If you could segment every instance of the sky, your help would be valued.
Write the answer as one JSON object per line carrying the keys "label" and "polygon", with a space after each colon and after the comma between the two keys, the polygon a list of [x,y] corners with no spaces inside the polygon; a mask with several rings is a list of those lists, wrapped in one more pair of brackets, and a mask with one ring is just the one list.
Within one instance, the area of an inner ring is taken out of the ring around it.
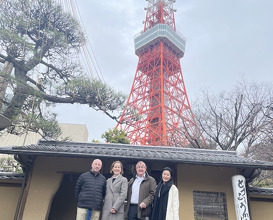
{"label": "sky", "polygon": [[[187,39],[186,44],[185,54],[181,61],[182,72],[188,96],[191,103],[195,102],[202,94],[202,90],[207,89],[217,93],[223,91],[230,91],[242,77],[251,82],[273,82],[273,15],[272,11],[273,1],[269,0],[230,0],[226,1],[212,0],[176,0],[173,7],[178,10],[175,14],[176,29]],[[130,91],[137,66],[138,59],[134,51],[134,36],[143,30],[143,23],[146,13],[144,7],[148,7],[148,2],[144,0],[87,0],[77,0],[77,4],[87,36],[104,79],[111,87],[128,95]],[[117,123],[105,115],[86,106],[75,105],[60,105],[56,107],[57,118],[60,123],[67,123],[86,124],[89,134],[89,141],[94,139],[101,140],[101,134],[114,127]]]}

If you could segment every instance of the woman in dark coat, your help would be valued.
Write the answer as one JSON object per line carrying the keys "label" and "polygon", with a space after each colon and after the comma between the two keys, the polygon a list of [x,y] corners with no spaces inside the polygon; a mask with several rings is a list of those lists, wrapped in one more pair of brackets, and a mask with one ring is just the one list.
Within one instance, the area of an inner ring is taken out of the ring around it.
{"label": "woman in dark coat", "polygon": [[111,166],[111,171],[109,172],[113,173],[113,176],[107,180],[106,193],[105,199],[102,212],[102,216],[101,220],[124,220],[124,203],[125,199],[127,196],[128,182],[126,178],[122,176],[123,172],[123,167],[121,162],[119,161],[115,161]]}
{"label": "woman in dark coat", "polygon": [[159,183],[156,189],[156,193],[154,199],[152,215],[151,220],[179,220],[179,196],[177,187],[173,184],[173,172],[171,168],[167,167],[166,166],[163,170],[162,175],[162,179]]}

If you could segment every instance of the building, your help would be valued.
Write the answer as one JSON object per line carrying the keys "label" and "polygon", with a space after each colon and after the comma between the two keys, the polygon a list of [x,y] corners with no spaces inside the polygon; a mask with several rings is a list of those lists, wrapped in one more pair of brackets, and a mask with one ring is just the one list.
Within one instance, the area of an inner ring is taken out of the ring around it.
{"label": "building", "polygon": [[[7,133],[3,133],[0,137],[0,147],[7,146],[17,146],[35,144],[43,137],[39,134],[34,132],[28,132],[28,133],[21,135],[20,136]],[[59,123],[59,126],[62,132],[61,136],[57,140],[61,140],[65,138],[69,138],[69,140],[74,141],[83,142],[87,142],[88,140],[88,132],[87,128],[85,124],[77,124],[63,123]]]}
{"label": "building", "polygon": [[11,125],[11,122],[4,116],[0,114],[0,131]]}
{"label": "building", "polygon": [[[11,134],[5,132],[5,133],[1,134],[0,139],[0,148],[4,146],[20,146],[25,145],[36,144],[43,137],[39,134],[34,132],[29,132],[25,134],[19,136],[17,135]],[[59,123],[62,133],[58,140],[62,140],[66,138],[67,138],[72,141],[85,142],[89,141],[88,140],[88,130],[85,124],[75,124],[63,123]],[[5,158],[8,156],[0,154],[0,161],[4,156]]]}
{"label": "building", "polygon": [[[18,161],[24,165],[25,176],[23,180],[14,179],[10,180],[0,179],[0,207],[12,207],[1,214],[5,219],[21,219],[25,220],[38,219],[63,220],[75,219],[76,209],[76,202],[74,198],[74,187],[77,179],[80,174],[90,169],[90,165],[93,159],[100,158],[103,162],[102,173],[108,178],[111,163],[116,160],[120,160],[124,164],[125,175],[128,179],[133,176],[135,163],[140,160],[145,161],[148,167],[148,172],[159,181],[162,167],[169,166],[175,170],[175,182],[179,190],[180,208],[180,219],[190,220],[195,219],[223,219],[236,220],[236,198],[232,179],[239,174],[245,178],[247,183],[252,180],[261,170],[273,170],[273,163],[261,161],[257,161],[239,156],[235,152],[168,147],[138,146],[114,144],[68,142],[41,141],[37,144],[0,148],[0,153],[15,155]],[[249,213],[252,217],[251,219],[268,220],[272,217],[273,196],[272,192],[263,193],[259,191],[249,190],[248,183],[244,187],[248,196]],[[9,180],[12,184],[6,184]]]}

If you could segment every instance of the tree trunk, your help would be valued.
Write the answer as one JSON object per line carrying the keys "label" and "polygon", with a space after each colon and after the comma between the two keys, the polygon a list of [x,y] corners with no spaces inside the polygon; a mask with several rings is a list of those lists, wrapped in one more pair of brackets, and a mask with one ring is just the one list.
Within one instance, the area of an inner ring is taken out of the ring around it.
{"label": "tree trunk", "polygon": [[[0,111],[2,107],[2,100],[3,100],[6,93],[6,91],[8,84],[8,80],[4,77],[0,76]],[[9,62],[10,61],[5,61],[4,67],[1,74],[2,75],[6,76],[10,76],[13,69],[13,63]]]}
{"label": "tree trunk", "polygon": [[5,116],[10,119],[11,119],[15,116],[16,116],[20,113],[25,101],[29,95],[29,91],[27,86],[25,85],[27,82],[26,75],[23,70],[19,69],[20,68],[15,68],[15,74],[18,81],[16,83],[16,88],[14,92],[14,95],[7,109],[5,110],[4,115]]}

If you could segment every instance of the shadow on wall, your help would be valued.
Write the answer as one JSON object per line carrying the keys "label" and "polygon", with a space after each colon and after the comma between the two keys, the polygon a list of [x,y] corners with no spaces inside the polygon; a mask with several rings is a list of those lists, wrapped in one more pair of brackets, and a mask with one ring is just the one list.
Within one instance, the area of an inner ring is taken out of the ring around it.
{"label": "shadow on wall", "polygon": [[76,218],[76,200],[74,194],[76,182],[80,174],[64,174],[61,185],[60,186],[58,190],[53,199],[49,215],[48,220],[75,220]]}

